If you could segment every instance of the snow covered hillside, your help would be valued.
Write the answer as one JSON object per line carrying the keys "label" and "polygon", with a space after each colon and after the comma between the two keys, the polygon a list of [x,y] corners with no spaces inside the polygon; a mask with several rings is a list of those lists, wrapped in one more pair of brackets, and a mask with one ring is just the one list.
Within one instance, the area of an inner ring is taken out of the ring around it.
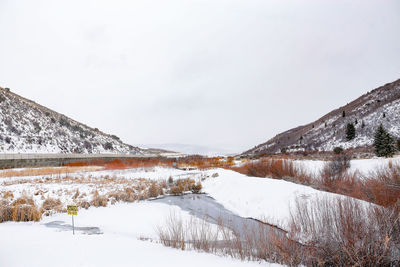
{"label": "snow covered hillside", "polygon": [[[283,148],[289,151],[309,151],[313,150],[326,151],[332,151],[334,147],[351,148],[366,148],[371,147],[373,143],[374,133],[380,123],[396,138],[400,138],[400,79],[371,91],[350,103],[331,112],[316,121],[309,124],[292,129],[278,135],[265,143],[259,145],[243,153],[243,155],[252,156],[264,153],[273,153],[280,152]],[[349,141],[346,140],[346,127],[349,122],[355,126],[356,134],[355,138]]]}
{"label": "snow covered hillside", "polygon": [[106,134],[97,129],[91,128],[85,125],[13,93],[8,89],[4,89],[0,87],[0,151],[4,153],[127,153],[139,155],[143,154],[143,150],[124,143],[116,136]]}

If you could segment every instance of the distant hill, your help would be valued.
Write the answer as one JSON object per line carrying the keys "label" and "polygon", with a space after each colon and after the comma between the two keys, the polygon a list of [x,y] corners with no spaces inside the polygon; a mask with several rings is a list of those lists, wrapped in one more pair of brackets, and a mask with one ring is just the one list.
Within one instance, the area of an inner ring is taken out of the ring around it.
{"label": "distant hill", "polygon": [[126,153],[138,155],[144,154],[144,150],[124,143],[116,136],[107,134],[71,119],[63,115],[13,93],[8,89],[0,88],[0,152],[3,153]]}
{"label": "distant hill", "polygon": [[[382,123],[385,128],[396,138],[400,138],[400,79],[371,91],[348,104],[332,111],[319,119],[309,124],[295,128],[279,134],[270,140],[247,151],[242,154],[244,156],[254,156],[266,153],[276,153],[281,151],[281,149],[285,149],[289,152],[302,151],[332,151],[335,147],[350,148],[367,148],[372,146],[375,130]],[[355,127],[356,131],[356,135],[353,140],[347,141],[346,136],[346,128],[348,123],[352,123]]]}
{"label": "distant hill", "polygon": [[214,148],[205,146],[195,145],[186,144],[172,143],[169,143],[165,144],[144,144],[139,146],[143,147],[147,147],[150,148],[155,147],[164,149],[168,151],[171,151],[178,152],[183,154],[192,155],[217,156],[222,156],[234,154],[233,151],[226,150],[224,149]]}

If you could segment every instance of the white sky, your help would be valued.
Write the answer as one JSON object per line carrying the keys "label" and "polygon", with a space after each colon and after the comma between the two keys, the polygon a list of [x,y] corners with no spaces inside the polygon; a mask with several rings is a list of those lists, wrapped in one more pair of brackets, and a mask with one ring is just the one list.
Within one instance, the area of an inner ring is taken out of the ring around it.
{"label": "white sky", "polygon": [[400,0],[303,1],[235,0],[43,0],[0,0],[0,87],[10,87],[12,91],[89,125],[119,136],[127,143],[185,143],[211,146],[241,151],[263,142],[280,132],[312,121],[374,88],[400,78]]}

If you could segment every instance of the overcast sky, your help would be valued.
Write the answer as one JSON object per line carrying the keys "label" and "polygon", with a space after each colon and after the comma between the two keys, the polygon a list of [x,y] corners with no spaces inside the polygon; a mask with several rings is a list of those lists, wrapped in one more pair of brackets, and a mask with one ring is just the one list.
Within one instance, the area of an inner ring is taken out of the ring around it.
{"label": "overcast sky", "polygon": [[241,151],[263,142],[280,132],[312,121],[374,88],[400,78],[400,1],[370,0],[333,1],[207,0],[63,0],[0,0],[0,86],[9,87],[12,91],[84,123],[120,137],[129,144],[181,143],[203,145]]}

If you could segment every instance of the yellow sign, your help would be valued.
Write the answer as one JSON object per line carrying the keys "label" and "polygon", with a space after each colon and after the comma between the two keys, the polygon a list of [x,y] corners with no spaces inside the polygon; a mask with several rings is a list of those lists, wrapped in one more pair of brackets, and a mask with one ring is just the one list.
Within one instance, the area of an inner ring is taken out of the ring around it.
{"label": "yellow sign", "polygon": [[69,215],[73,215],[77,216],[78,214],[78,209],[76,205],[67,205],[67,214]]}

